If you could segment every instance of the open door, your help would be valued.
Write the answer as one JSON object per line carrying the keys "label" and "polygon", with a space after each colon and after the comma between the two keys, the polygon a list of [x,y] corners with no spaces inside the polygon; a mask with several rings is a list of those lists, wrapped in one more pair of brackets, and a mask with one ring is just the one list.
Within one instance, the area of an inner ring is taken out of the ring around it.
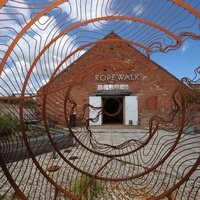
{"label": "open door", "polygon": [[136,96],[125,96],[125,125],[138,125],[138,97]]}
{"label": "open door", "polygon": [[[90,97],[89,98],[89,104],[97,108],[102,106],[102,102],[101,97],[92,96]],[[99,113],[100,111],[100,109],[95,109],[89,108],[89,118],[93,118],[95,119]],[[94,121],[89,121],[89,125],[102,125],[102,114],[101,114],[98,119],[99,120],[92,122]]]}

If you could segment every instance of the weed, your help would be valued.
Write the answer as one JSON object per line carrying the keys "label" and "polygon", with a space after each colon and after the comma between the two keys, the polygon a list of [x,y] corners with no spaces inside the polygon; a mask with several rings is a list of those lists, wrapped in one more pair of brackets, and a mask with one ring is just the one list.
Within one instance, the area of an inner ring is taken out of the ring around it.
{"label": "weed", "polygon": [[0,115],[0,135],[4,136],[8,136],[11,135],[11,134],[19,131],[19,123],[18,119],[11,114],[3,114],[5,115]]}
{"label": "weed", "polygon": [[[99,193],[100,193],[101,189],[100,181],[96,179],[92,180],[92,182],[85,191],[83,195],[82,196],[81,200],[92,200],[95,196],[96,198]],[[72,192],[76,195],[80,195],[83,191],[85,187],[91,179],[91,177],[84,175],[82,175],[79,180],[78,180],[73,184],[71,188]]]}

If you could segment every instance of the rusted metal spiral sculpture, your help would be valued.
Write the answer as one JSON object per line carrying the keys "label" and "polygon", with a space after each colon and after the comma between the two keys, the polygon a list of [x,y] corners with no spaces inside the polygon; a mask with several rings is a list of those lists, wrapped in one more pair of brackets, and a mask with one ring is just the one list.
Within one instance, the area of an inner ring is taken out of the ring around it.
{"label": "rusted metal spiral sculpture", "polygon": [[[49,1],[0,0],[0,121],[1,119],[0,136],[0,199],[111,199],[200,199],[200,67],[195,70],[194,79],[183,78],[179,88],[175,88],[171,100],[173,108],[167,116],[163,117],[158,115],[149,117],[149,129],[113,130],[113,138],[119,133],[133,131],[130,137],[119,142],[106,140],[107,132],[98,133],[90,126],[90,122],[96,122],[103,112],[101,108],[91,105],[87,102],[78,107],[76,100],[73,96],[73,91],[76,85],[81,84],[84,88],[84,78],[88,76],[83,65],[81,73],[74,75],[77,79],[67,80],[65,84],[60,85],[56,81],[57,76],[67,69],[86,52],[96,45],[113,48],[118,44],[127,44],[148,57],[157,52],[167,53],[168,51],[178,49],[187,39],[200,40],[199,32],[200,2],[195,0],[187,1],[171,0],[153,1],[123,0],[65,0]],[[119,64],[124,68],[131,64],[111,59],[94,61],[90,64],[94,71],[101,65],[108,64],[112,71],[112,64]],[[75,111],[79,126],[75,127],[70,121]],[[118,34],[120,38],[108,38],[104,40],[105,36],[113,32]],[[90,109],[98,112],[95,117],[89,118],[87,113]],[[99,137],[103,133],[104,141]],[[121,111],[121,107],[117,111],[116,115]],[[121,102],[117,100],[118,104],[122,107]]]}

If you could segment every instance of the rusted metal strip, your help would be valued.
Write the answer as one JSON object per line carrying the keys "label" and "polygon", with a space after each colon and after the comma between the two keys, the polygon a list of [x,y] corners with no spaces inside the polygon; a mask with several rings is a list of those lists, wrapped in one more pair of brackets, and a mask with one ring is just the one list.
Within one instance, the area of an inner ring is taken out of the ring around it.
{"label": "rusted metal strip", "polygon": [[182,7],[190,12],[198,18],[200,18],[200,12],[196,9],[191,6],[182,0],[169,0],[176,4]]}

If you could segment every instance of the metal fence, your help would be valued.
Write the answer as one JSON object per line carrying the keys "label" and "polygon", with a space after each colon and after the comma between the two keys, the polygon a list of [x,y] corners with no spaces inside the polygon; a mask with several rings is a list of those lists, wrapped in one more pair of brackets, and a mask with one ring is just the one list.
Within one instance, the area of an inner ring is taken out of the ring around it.
{"label": "metal fence", "polygon": [[[117,0],[71,0],[43,1],[1,0],[0,5],[0,130],[0,199],[81,199],[86,200],[99,199],[167,199],[171,200],[188,199],[200,199],[200,80],[200,68],[196,68],[193,79],[183,78],[181,88],[175,90],[171,98],[173,109],[167,118],[156,116],[149,117],[149,130],[136,129],[94,129],[89,126],[89,121],[99,119],[87,119],[77,127],[71,127],[69,120],[72,113],[68,112],[66,102],[70,102],[72,111],[76,104],[76,100],[69,94],[70,88],[80,80],[72,80],[71,85],[65,85],[66,92],[64,97],[57,95],[54,101],[63,104],[63,123],[59,124],[54,114],[57,112],[57,106],[51,107],[46,104],[49,94],[57,92],[57,87],[50,91],[49,87],[57,75],[61,73],[73,63],[85,52],[90,50],[92,46],[99,44],[118,43],[118,39],[102,40],[112,30],[121,36],[120,40],[130,45],[148,57],[157,52],[167,53],[177,49],[189,39],[200,40],[199,30],[200,2],[195,0],[188,1],[170,0],[157,1]],[[36,100],[35,112],[26,109],[25,103],[30,100]],[[82,113],[77,120],[85,119],[85,114],[92,105],[84,104]],[[31,114],[31,120],[27,120],[26,115]],[[52,115],[48,116],[47,111],[51,111]]]}

